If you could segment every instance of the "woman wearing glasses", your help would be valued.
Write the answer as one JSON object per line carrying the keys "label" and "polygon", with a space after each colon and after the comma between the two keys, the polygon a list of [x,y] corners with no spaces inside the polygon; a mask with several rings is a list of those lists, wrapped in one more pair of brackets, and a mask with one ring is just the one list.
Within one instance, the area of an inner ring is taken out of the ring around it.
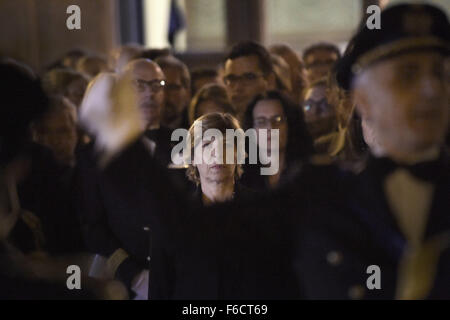
{"label": "woman wearing glasses", "polygon": [[[296,104],[283,94],[277,91],[270,91],[265,94],[257,97],[248,107],[244,118],[244,129],[255,128],[258,137],[257,142],[259,148],[267,148],[267,153],[269,159],[275,159],[278,152],[279,168],[277,173],[273,175],[261,175],[260,167],[270,165],[259,159],[257,164],[247,164],[244,169],[244,174],[242,178],[242,183],[247,186],[259,190],[265,190],[274,188],[294,175],[300,169],[302,161],[306,161],[313,152],[313,145],[312,140],[307,130],[303,114],[296,106]],[[279,129],[278,146],[273,140],[271,129]],[[263,129],[267,130],[267,139],[263,141],[264,135],[260,135]],[[261,155],[260,151],[257,155]]]}
{"label": "woman wearing glasses", "polygon": [[310,132],[314,140],[315,140],[334,131],[337,125],[336,122],[336,116],[334,107],[330,103],[327,98],[328,90],[328,83],[326,77],[313,83],[311,83],[305,91],[305,98],[302,107],[309,132]]}

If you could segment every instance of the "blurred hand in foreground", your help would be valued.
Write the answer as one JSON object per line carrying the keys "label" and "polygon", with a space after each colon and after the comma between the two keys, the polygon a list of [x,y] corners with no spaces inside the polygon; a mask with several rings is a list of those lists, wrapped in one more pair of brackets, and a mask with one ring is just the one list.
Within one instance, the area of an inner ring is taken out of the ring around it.
{"label": "blurred hand in foreground", "polygon": [[80,122],[93,137],[95,141],[96,147],[102,153],[101,164],[105,165],[112,157],[134,141],[142,134],[144,128],[136,101],[135,93],[132,87],[130,78],[126,75],[119,76],[111,73],[101,73],[91,81],[84,96],[80,111]]}

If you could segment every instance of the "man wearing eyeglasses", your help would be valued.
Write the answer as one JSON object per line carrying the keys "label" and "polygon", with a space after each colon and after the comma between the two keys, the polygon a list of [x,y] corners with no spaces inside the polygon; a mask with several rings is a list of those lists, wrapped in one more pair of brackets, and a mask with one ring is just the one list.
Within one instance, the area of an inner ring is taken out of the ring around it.
{"label": "man wearing eyeglasses", "polygon": [[165,74],[160,66],[151,60],[145,59],[138,59],[129,63],[123,71],[130,76],[137,98],[140,111],[145,124],[145,137],[149,140],[146,140],[153,155],[158,161],[164,165],[170,164],[171,139],[171,129],[166,126],[162,125],[164,116],[164,112],[166,100],[165,88],[169,85]]}
{"label": "man wearing eyeglasses", "polygon": [[254,42],[242,42],[234,45],[225,60],[224,81],[228,95],[236,111],[237,117],[241,121],[246,110],[251,101],[258,95],[264,93],[273,85],[275,80],[273,72],[273,68],[270,55],[264,47]]}
{"label": "man wearing eyeglasses", "polygon": [[149,129],[158,128],[160,125],[161,115],[161,111],[164,101],[164,95],[165,75],[159,66],[150,60],[146,59],[138,59],[131,62],[125,67],[124,72],[130,76],[137,98],[140,112],[145,123],[145,129]]}

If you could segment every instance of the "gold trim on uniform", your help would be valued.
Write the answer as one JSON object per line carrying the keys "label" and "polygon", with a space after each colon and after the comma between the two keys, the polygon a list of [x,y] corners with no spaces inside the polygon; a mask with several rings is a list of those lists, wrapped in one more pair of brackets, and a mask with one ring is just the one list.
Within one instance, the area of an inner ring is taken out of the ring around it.
{"label": "gold trim on uniform", "polygon": [[436,47],[445,49],[450,51],[450,43],[442,40],[436,37],[429,36],[425,37],[411,37],[403,39],[377,47],[374,49],[369,51],[361,56],[352,67],[352,73],[358,74],[364,68],[376,61],[388,56],[392,55],[397,54],[403,51],[411,50],[429,47]]}
{"label": "gold trim on uniform", "polygon": [[120,248],[119,248],[109,257],[106,263],[107,265],[108,275],[109,273],[113,278],[118,268],[123,261],[129,257],[128,253],[124,250]]}
{"label": "gold trim on uniform", "polygon": [[450,248],[450,232],[446,232],[432,237],[419,245],[407,247],[400,261],[398,269],[398,274],[396,290],[396,300],[419,300],[426,299],[433,288],[436,277],[439,260],[442,253]]}

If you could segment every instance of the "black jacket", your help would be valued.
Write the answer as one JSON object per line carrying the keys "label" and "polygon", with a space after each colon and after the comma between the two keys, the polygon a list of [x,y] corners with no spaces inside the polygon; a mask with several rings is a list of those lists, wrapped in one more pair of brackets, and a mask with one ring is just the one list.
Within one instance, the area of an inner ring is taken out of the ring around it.
{"label": "black jacket", "polygon": [[252,236],[246,232],[242,233],[238,221],[234,225],[229,205],[253,199],[257,194],[251,190],[237,183],[234,199],[227,204],[204,207],[202,200],[202,193],[200,187],[195,191],[190,199],[187,209],[179,213],[176,225],[168,226],[172,231],[166,234],[170,236],[159,243],[163,245],[153,252],[154,257],[152,265],[149,293],[150,299],[229,299],[265,297],[263,291],[256,290],[255,283],[246,286],[242,284],[250,282],[253,275],[259,274],[260,270],[264,269],[264,265],[252,260],[252,267],[247,263],[252,259],[244,259],[255,252],[245,245],[251,243],[241,236]]}
{"label": "black jacket", "polygon": [[[26,151],[26,155],[31,163],[29,172],[25,179],[18,184],[17,189],[21,208],[34,214],[39,220],[38,224],[28,225],[19,219],[11,235],[13,243],[25,253],[39,249],[44,250],[51,254],[67,254],[85,251],[78,219],[72,205],[73,183],[73,168],[61,165],[56,162],[51,151],[45,147],[31,142]],[[37,238],[42,239],[37,242]]]}
{"label": "black jacket", "polygon": [[[294,265],[303,296],[309,299],[394,299],[399,281],[399,266],[407,246],[406,238],[401,231],[389,206],[383,189],[384,171],[378,164],[369,162],[367,168],[360,174],[346,173],[332,167],[315,168],[309,172],[309,177],[305,176],[299,178],[297,186],[306,197],[304,203],[308,208],[307,213],[297,225],[296,230]],[[425,234],[425,242],[436,236],[446,234],[450,238],[450,199],[448,195],[450,188],[450,173],[449,156],[442,155],[433,175],[437,177],[433,199]],[[431,284],[431,289],[426,298],[450,299],[450,241],[438,256],[435,279]],[[381,271],[381,290],[369,289],[366,283],[370,275],[366,269],[372,265],[379,266]],[[432,267],[425,267],[425,276],[433,275]]]}
{"label": "black jacket", "polygon": [[114,161],[104,170],[100,170],[97,166],[97,158],[91,145],[82,153],[78,161],[79,169],[77,176],[78,190],[76,200],[85,242],[90,252],[98,254],[108,258],[119,249],[123,249],[130,256],[117,268],[116,277],[130,287],[133,278],[141,271],[148,268],[151,250],[149,241],[160,229],[160,216],[168,211],[170,206],[177,203],[174,192],[167,191],[167,175],[164,167],[154,159],[141,141],[138,141],[119,157],[120,161]]}
{"label": "black jacket", "polygon": [[285,231],[287,226],[282,223],[286,220],[274,218],[273,212],[258,209],[257,200],[261,196],[239,185],[234,200],[226,203],[208,207],[203,207],[199,191],[194,198],[194,211],[185,214],[178,220],[183,222],[172,228],[171,239],[162,242],[166,245],[158,250],[153,262],[150,283],[150,299],[290,299],[298,297],[299,293],[292,269],[289,263],[290,242]]}
{"label": "black jacket", "polygon": [[160,128],[152,130],[146,130],[145,136],[152,140],[156,143],[156,148],[154,154],[154,156],[162,165],[167,166],[171,161],[171,152],[174,145],[174,142],[171,141],[172,130],[166,127],[162,126]]}

